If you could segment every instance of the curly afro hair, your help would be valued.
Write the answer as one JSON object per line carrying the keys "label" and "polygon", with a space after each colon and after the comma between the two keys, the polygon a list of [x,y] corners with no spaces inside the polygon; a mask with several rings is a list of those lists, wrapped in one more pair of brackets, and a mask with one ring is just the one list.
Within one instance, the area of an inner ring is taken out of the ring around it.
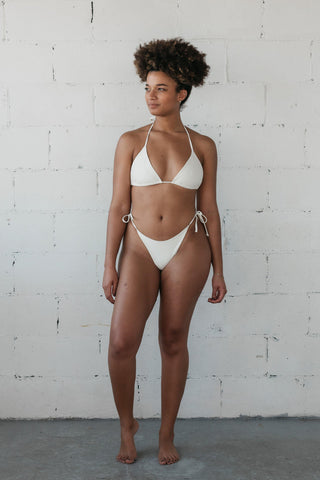
{"label": "curly afro hair", "polygon": [[142,81],[146,81],[149,71],[162,71],[168,75],[177,82],[177,92],[183,89],[187,90],[187,97],[181,102],[181,106],[186,101],[190,94],[192,87],[203,85],[205,77],[209,74],[210,67],[204,60],[206,54],[201,52],[188,42],[178,37],[173,39],[161,40],[154,40],[139,46],[134,55],[134,63],[137,73]]}

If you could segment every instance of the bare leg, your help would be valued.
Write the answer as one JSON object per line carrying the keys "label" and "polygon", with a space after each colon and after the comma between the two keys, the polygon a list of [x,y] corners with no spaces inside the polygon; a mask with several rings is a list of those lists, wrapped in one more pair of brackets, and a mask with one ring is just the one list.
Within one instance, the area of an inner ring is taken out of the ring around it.
{"label": "bare leg", "polygon": [[160,273],[158,269],[148,257],[144,251],[144,246],[135,243],[136,233],[131,231],[127,231],[127,236],[133,236],[128,247],[128,239],[126,239],[121,256],[119,268],[119,283],[112,317],[108,356],[109,369],[115,403],[120,417],[121,435],[121,445],[117,460],[123,463],[133,463],[136,458],[136,450],[133,438],[138,428],[138,423],[133,416],[134,388],[136,372],[136,354],[140,345],[146,321],[156,300],[159,288]]}
{"label": "bare leg", "polygon": [[191,226],[178,252],[169,263],[162,272],[161,281],[161,298],[159,320],[159,339],[162,361],[162,380],[161,384],[162,420],[159,435],[159,464],[171,464],[179,460],[179,455],[174,445],[174,426],[183,394],[188,370],[189,360],[187,341],[190,322],[196,303],[208,276],[210,268],[210,248],[204,233],[200,230],[196,234]]}

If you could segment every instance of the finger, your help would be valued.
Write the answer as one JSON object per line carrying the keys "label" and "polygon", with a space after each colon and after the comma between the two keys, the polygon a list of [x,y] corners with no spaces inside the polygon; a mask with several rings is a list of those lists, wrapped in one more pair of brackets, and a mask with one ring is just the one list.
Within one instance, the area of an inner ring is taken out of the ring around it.
{"label": "finger", "polygon": [[213,303],[217,303],[217,301],[213,298],[208,298],[208,302]]}
{"label": "finger", "polygon": [[114,281],[113,286],[113,290],[112,288],[113,296],[116,296],[116,293],[118,285],[118,278]]}
{"label": "finger", "polygon": [[110,296],[106,297],[108,301],[110,301],[113,305],[115,302],[115,301],[112,295],[108,295]]}
{"label": "finger", "polygon": [[216,303],[220,303],[222,300],[224,296],[223,292],[221,291],[216,299]]}
{"label": "finger", "polygon": [[106,299],[110,301],[112,303],[114,303],[114,299],[112,295],[112,284],[108,284],[105,288],[104,286],[104,291]]}
{"label": "finger", "polygon": [[213,304],[218,303],[221,301],[221,300],[210,298],[208,300],[209,303],[215,303]]}
{"label": "finger", "polygon": [[219,287],[213,287],[212,294],[210,298],[207,300],[210,301],[212,303],[216,303],[219,296]]}
{"label": "finger", "polygon": [[110,295],[113,299],[114,301],[115,299],[116,294],[114,285],[112,283],[111,289],[111,293]]}
{"label": "finger", "polygon": [[212,290],[212,294],[211,298],[216,300],[218,298],[220,290],[220,287],[219,286],[215,287],[215,285]]}
{"label": "finger", "polygon": [[227,292],[228,291],[224,289],[220,289],[222,290],[219,290],[219,294],[208,299],[208,302],[213,303],[220,303],[223,299],[225,295]]}

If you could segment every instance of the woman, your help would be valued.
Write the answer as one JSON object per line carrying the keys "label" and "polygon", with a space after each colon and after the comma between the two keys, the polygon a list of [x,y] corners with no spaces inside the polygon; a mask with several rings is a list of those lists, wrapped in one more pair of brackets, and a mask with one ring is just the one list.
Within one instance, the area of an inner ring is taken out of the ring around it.
{"label": "woman", "polygon": [[[213,140],[184,126],[180,117],[180,109],[190,94],[192,86],[202,85],[210,67],[204,61],[205,54],[199,52],[195,47],[179,38],[167,40],[154,40],[139,47],[135,53],[135,67],[140,78],[145,83],[145,99],[151,114],[155,117],[153,123],[122,134],[115,149],[113,195],[108,218],[107,239],[103,288],[107,299],[114,304],[110,333],[108,360],[113,392],[121,427],[121,445],[117,460],[123,463],[134,463],[137,454],[133,438],[139,426],[133,415],[134,388],[136,369],[135,359],[148,317],[160,291],[159,340],[162,363],[161,396],[161,427],[159,433],[159,464],[172,464],[180,459],[174,444],[174,426],[184,389],[188,370],[188,356],[187,341],[190,322],[196,303],[208,277],[211,262],[214,269],[211,303],[220,303],[227,292],[223,277],[220,220],[216,199],[217,150]],[[116,259],[122,237],[123,241],[117,272]]]}

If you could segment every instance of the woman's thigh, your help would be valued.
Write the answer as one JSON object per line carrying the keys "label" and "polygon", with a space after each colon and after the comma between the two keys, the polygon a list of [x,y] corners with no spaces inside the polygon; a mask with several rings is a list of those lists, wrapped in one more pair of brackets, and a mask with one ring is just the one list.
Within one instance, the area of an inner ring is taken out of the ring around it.
{"label": "woman's thigh", "polygon": [[160,335],[170,334],[175,332],[187,338],[190,321],[197,301],[206,282],[210,270],[211,260],[211,253],[209,243],[201,226],[200,225],[198,233],[194,231],[194,223],[189,228],[185,237],[177,253],[168,264],[162,272],[160,289],[161,293],[160,302],[159,325]]}
{"label": "woman's thigh", "polygon": [[153,307],[158,295],[160,279],[160,274],[158,269],[145,253],[143,245],[139,245],[141,241],[131,224],[127,229],[123,243],[119,261],[119,279],[112,316],[110,335],[110,340],[121,345],[135,345],[140,343],[145,325]]}

